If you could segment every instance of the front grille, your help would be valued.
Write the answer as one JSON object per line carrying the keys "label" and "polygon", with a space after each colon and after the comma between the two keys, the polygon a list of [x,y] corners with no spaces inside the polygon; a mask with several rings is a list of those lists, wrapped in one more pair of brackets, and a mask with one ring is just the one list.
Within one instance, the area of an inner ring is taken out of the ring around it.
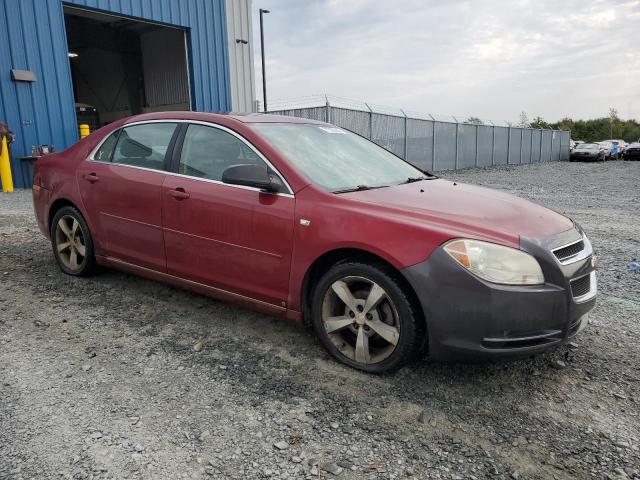
{"label": "front grille", "polygon": [[574,298],[580,297],[590,292],[591,282],[590,275],[587,275],[571,281],[571,287],[572,293]]}
{"label": "front grille", "polygon": [[562,261],[567,259],[580,253],[584,248],[584,242],[585,241],[581,240],[575,243],[574,243],[553,251],[554,254],[558,260],[562,262]]}

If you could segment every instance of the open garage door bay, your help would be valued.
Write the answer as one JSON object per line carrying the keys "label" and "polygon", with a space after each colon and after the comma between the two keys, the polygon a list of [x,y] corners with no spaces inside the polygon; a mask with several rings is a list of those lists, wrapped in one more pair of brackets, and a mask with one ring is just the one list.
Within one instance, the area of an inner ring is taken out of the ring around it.
{"label": "open garage door bay", "polygon": [[187,110],[191,109],[185,31],[181,29],[72,7],[64,7],[64,11],[69,60],[72,77],[76,112],[78,123],[88,123],[93,129],[123,117],[148,112],[172,110]]}

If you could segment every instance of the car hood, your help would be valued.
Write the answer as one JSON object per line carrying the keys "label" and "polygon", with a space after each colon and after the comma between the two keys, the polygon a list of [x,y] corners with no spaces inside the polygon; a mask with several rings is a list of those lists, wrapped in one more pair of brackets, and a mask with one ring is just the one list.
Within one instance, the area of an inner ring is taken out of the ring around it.
{"label": "car hood", "polygon": [[584,149],[576,148],[572,151],[574,152],[587,153],[591,153],[595,154],[599,153],[599,150],[597,149]]}
{"label": "car hood", "polygon": [[573,222],[568,218],[554,211],[518,197],[492,189],[440,179],[434,179],[402,185],[340,194],[352,200],[376,205],[378,214],[400,216],[409,221],[430,224],[439,229],[448,229],[455,235],[474,234],[485,239],[519,244],[519,237],[538,238],[550,236],[574,228]]}

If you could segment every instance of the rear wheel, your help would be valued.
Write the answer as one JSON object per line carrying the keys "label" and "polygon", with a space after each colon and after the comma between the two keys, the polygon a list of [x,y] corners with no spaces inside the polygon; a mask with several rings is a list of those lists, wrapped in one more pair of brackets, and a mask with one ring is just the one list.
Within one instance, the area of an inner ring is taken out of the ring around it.
{"label": "rear wheel", "polygon": [[320,279],[314,291],[312,305],[312,322],[316,333],[325,347],[334,358],[351,367],[373,373],[383,373],[397,369],[415,357],[422,345],[426,333],[417,308],[403,288],[396,274],[383,265],[349,262],[335,265]]}
{"label": "rear wheel", "polygon": [[93,241],[87,224],[80,212],[75,207],[65,206],[56,212],[51,225],[51,238],[54,255],[59,266],[64,273],[76,276],[87,276],[95,273],[96,266]]}

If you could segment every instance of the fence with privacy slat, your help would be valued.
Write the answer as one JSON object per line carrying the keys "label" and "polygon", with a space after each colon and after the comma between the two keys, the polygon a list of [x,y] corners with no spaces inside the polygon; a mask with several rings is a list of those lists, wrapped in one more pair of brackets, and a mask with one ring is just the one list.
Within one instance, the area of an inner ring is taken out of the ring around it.
{"label": "fence with privacy slat", "polygon": [[404,116],[327,105],[272,111],[268,113],[313,119],[328,122],[363,136],[422,169],[434,171],[455,169],[569,160],[570,131],[532,129],[521,127],[452,122]]}

